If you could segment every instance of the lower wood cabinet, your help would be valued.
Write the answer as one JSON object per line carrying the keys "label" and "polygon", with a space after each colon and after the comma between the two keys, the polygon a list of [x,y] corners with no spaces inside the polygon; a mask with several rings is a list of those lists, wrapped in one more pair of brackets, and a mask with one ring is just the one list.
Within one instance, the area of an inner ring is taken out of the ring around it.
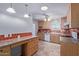
{"label": "lower wood cabinet", "polygon": [[39,42],[38,38],[32,38],[32,39],[28,41],[29,42],[24,45],[23,46],[23,55],[30,56],[34,54],[38,49],[38,42]]}
{"label": "lower wood cabinet", "polygon": [[78,57],[79,55],[79,42],[78,44]]}
{"label": "lower wood cabinet", "polygon": [[0,56],[10,56],[11,55],[11,51],[10,46],[8,46],[0,48]]}
{"label": "lower wood cabinet", "polygon": [[79,45],[74,43],[61,43],[60,51],[60,55],[63,56],[78,56],[79,54]]}
{"label": "lower wood cabinet", "polygon": [[59,41],[60,37],[58,34],[51,34],[50,38],[51,36],[51,42],[56,43],[60,43],[60,39]]}
{"label": "lower wood cabinet", "polygon": [[19,55],[26,56],[30,56],[34,54],[38,49],[38,44],[39,40],[38,37],[33,37],[35,38],[32,38],[28,40],[20,42],[15,43],[8,46],[2,47],[0,49],[0,56],[21,56]]}

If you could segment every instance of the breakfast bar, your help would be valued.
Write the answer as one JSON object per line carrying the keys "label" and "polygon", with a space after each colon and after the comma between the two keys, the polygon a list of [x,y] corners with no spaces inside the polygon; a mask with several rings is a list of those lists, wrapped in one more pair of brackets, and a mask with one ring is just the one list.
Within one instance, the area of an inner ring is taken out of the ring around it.
{"label": "breakfast bar", "polygon": [[21,55],[24,56],[28,56],[26,55],[30,56],[34,54],[38,49],[38,41],[39,41],[37,36],[32,36],[30,37],[24,37],[12,39],[4,40],[0,41],[0,56],[16,56],[14,55],[18,56]]}
{"label": "breakfast bar", "polygon": [[78,39],[74,39],[71,37],[60,37],[60,46],[61,44],[60,51],[60,55],[63,56],[79,56],[79,40]]}

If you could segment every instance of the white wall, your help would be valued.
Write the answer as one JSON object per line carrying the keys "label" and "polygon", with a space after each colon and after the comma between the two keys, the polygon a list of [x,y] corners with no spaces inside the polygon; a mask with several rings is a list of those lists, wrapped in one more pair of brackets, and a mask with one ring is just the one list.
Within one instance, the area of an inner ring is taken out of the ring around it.
{"label": "white wall", "polygon": [[26,32],[32,32],[32,27],[33,25],[32,18],[26,19],[22,19],[10,16],[4,14],[0,14],[0,34],[4,34],[13,33]]}
{"label": "white wall", "polygon": [[38,30],[38,21],[37,20],[33,20],[33,22],[35,25],[35,34],[37,34]]}

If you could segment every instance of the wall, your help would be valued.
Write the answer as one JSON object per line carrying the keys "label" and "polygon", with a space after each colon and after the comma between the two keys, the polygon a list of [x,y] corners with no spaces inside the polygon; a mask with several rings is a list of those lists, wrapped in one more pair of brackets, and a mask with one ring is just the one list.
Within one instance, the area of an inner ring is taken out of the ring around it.
{"label": "wall", "polygon": [[69,24],[70,29],[71,27],[71,4],[68,4],[68,10],[69,8],[67,15],[67,21]]}
{"label": "wall", "polygon": [[61,17],[61,29],[63,29],[65,25],[69,24],[67,22],[67,16],[64,17]]}
{"label": "wall", "polygon": [[32,32],[32,29],[33,23],[31,18],[27,19],[22,19],[15,17],[9,16],[4,14],[0,14],[0,34],[4,34],[13,33],[26,32]]}
{"label": "wall", "polygon": [[35,34],[37,34],[38,30],[38,21],[37,20],[33,20],[33,24],[35,24]]}

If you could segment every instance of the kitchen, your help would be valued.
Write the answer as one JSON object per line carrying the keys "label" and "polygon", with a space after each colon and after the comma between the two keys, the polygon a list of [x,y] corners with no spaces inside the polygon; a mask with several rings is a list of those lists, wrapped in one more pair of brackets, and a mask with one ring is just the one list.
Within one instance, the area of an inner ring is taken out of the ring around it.
{"label": "kitchen", "polygon": [[[48,56],[79,56],[79,47],[78,49],[79,44],[77,43],[79,43],[78,38],[79,40],[79,31],[78,27],[79,23],[78,24],[79,20],[77,19],[79,19],[78,15],[79,5],[78,3],[0,3],[0,17],[1,15],[0,20],[0,56],[45,56],[43,55]],[[49,52],[48,50],[49,48]],[[54,51],[51,51],[52,50]]]}

